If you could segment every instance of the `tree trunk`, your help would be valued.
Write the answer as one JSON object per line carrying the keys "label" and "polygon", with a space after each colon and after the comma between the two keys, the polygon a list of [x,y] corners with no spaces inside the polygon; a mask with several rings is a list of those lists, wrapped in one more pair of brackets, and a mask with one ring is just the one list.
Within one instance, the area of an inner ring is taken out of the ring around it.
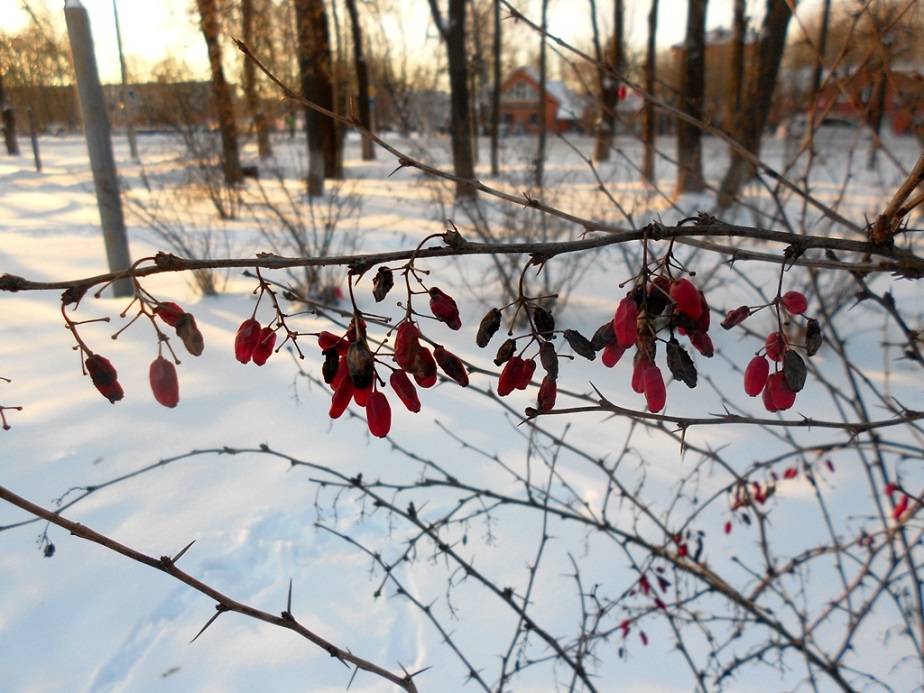
{"label": "tree trunk", "polygon": [[[353,56],[357,79],[357,98],[360,124],[369,131],[373,130],[372,114],[368,66],[366,60],[361,26],[355,0],[347,0],[346,4],[350,17],[352,32]],[[365,135],[361,140],[361,158],[366,161],[375,159],[375,151],[372,143]]]}
{"label": "tree trunk", "polygon": [[[245,59],[243,67],[243,86],[257,139],[259,159],[265,159],[269,157],[271,152],[267,119],[261,104],[256,84],[256,69],[254,64],[251,60]],[[241,0],[242,41],[253,50],[253,29],[254,11],[253,0]]]}
{"label": "tree trunk", "polygon": [[544,180],[544,164],[546,152],[547,124],[546,120],[547,82],[547,46],[545,36],[547,26],[548,0],[542,0],[541,9],[541,21],[542,35],[540,35],[539,74],[538,114],[538,124],[539,130],[538,134],[537,151],[535,162],[535,185],[542,188]]}
{"label": "tree trunk", "polygon": [[[705,29],[707,5],[708,0],[688,0],[688,18],[685,42],[681,54],[681,110],[690,117],[699,120],[703,118],[702,106],[705,89]],[[699,192],[705,189],[702,161],[702,131],[700,127],[681,119],[678,123],[677,144],[677,154],[678,168],[675,195],[693,192]]]}
{"label": "tree trunk", "polygon": [[[450,86],[450,128],[453,163],[453,170],[456,176],[468,180],[474,179],[474,161],[472,143],[470,100],[468,85],[468,71],[465,43],[465,8],[466,0],[448,0],[448,28],[444,23],[436,0],[429,0],[432,15],[436,26],[447,47],[448,66]],[[459,181],[456,185],[456,198],[475,197],[475,190]]]}
{"label": "tree trunk", "polygon": [[727,108],[725,119],[725,128],[728,133],[735,133],[739,129],[738,120],[741,110],[745,69],[745,51],[747,26],[746,5],[746,0],[734,0],[732,31],[731,77],[729,85],[729,91],[726,97]]}
{"label": "tree trunk", "polygon": [[3,84],[3,73],[0,71],[0,111],[2,111],[2,124],[6,148],[9,155],[19,156],[20,152],[18,142],[16,135],[15,118],[15,113],[7,100],[5,90]]}
{"label": "tree trunk", "polygon": [[212,78],[212,85],[215,97],[219,128],[222,145],[222,163],[225,180],[228,185],[240,184],[243,178],[241,169],[234,104],[231,89],[225,79],[222,63],[222,50],[218,39],[219,25],[215,0],[196,0],[200,18],[200,27],[207,45]]}
{"label": "tree trunk", "polygon": [[[657,115],[654,105],[650,100],[646,100],[643,113],[643,129],[642,138],[644,146],[642,168],[642,175],[643,179],[655,185],[655,158],[657,131]],[[656,87],[657,67],[656,68],[657,54],[656,40],[658,17],[658,0],[652,0],[648,18],[648,36],[644,74],[644,86],[646,93],[653,96]]]}
{"label": "tree trunk", "polygon": [[[786,43],[786,35],[792,14],[791,0],[767,0],[767,9],[762,28],[758,48],[757,65],[753,82],[748,90],[748,97],[742,105],[740,127],[736,137],[744,148],[755,156],[759,155],[761,136],[768,118],[782,58]],[[748,160],[733,151],[729,166],[720,188],[718,199],[719,209],[726,209],[733,203],[743,185],[754,176],[755,170]]]}
{"label": "tree trunk", "polygon": [[[619,99],[620,81],[609,70],[599,69],[598,74],[600,97],[600,112],[597,123],[594,152],[594,159],[598,161],[609,161],[616,125],[616,112]],[[613,34],[608,43],[606,63],[611,70],[620,74],[624,68],[625,53],[624,46],[624,0],[614,0]]]}
{"label": "tree trunk", "polygon": [[493,85],[491,101],[490,140],[490,155],[491,175],[496,178],[499,174],[499,131],[500,109],[500,91],[502,79],[501,51],[502,45],[501,13],[500,0],[494,0],[494,41],[492,50],[493,56]]}
{"label": "tree trunk", "polygon": [[[327,18],[322,0],[294,0],[297,31],[298,57],[303,99],[331,111],[334,111],[334,97],[331,54]],[[307,144],[309,157],[307,182],[308,192],[312,196],[324,194],[324,178],[339,178],[342,174],[342,165],[339,136],[333,120],[306,106],[305,111]]]}

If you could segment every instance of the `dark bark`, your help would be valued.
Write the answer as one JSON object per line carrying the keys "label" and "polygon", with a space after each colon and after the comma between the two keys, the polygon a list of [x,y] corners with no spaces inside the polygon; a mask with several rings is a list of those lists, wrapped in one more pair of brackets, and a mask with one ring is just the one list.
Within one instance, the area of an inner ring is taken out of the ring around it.
{"label": "dark bark", "polygon": [[[773,93],[776,86],[781,62],[786,43],[786,33],[793,12],[788,0],[767,0],[767,9],[761,32],[757,55],[757,63],[753,81],[748,88],[748,98],[743,102],[740,123],[736,137],[741,145],[754,156],[759,155],[762,134],[769,116]],[[751,163],[740,154],[733,152],[729,166],[720,188],[718,200],[719,209],[725,209],[733,203],[742,186],[753,177],[755,171]]]}
{"label": "dark bark", "polygon": [[547,46],[544,34],[547,28],[548,0],[542,0],[541,9],[541,22],[542,34],[540,38],[539,71],[538,124],[539,128],[535,166],[535,185],[542,188],[544,180],[544,164],[546,152],[547,127],[546,116],[547,84]]}
{"label": "dark bark", "polygon": [[[303,98],[316,105],[331,111],[335,110],[331,50],[326,12],[322,0],[294,0],[298,53],[298,59]],[[342,174],[341,143],[337,127],[332,119],[306,106],[305,111],[306,133],[309,157],[307,183],[309,195],[323,195],[325,178],[339,178]]]}
{"label": "dark bark", "polygon": [[[642,138],[644,146],[642,168],[642,178],[650,182],[655,183],[655,158],[657,131],[657,113],[653,104],[650,100],[646,100],[643,113],[643,127]],[[658,0],[652,0],[648,18],[648,35],[644,73],[644,87],[647,94],[653,95],[656,87],[657,69],[657,50],[656,39],[658,19]]]}
{"label": "dark bark", "polygon": [[616,125],[616,112],[619,99],[620,81],[613,73],[622,73],[625,64],[624,29],[624,0],[614,0],[613,34],[608,43],[606,63],[610,70],[598,70],[600,97],[600,112],[597,123],[594,152],[594,159],[598,161],[609,161]]}
{"label": "dark bark", "polygon": [[[705,89],[705,27],[707,0],[689,0],[687,25],[685,42],[681,52],[680,101],[680,109],[693,119],[702,120],[702,106]],[[705,187],[702,162],[702,131],[699,126],[680,119],[677,128],[677,153],[678,169],[675,194],[703,191]]]}
{"label": "dark bark", "polygon": [[[259,159],[265,159],[269,157],[271,152],[267,119],[261,104],[256,84],[256,69],[254,63],[250,60],[245,60],[243,68],[243,87],[247,101],[249,111],[257,138]],[[241,0],[242,41],[253,49],[253,29],[254,11],[253,0]]]}
{"label": "dark bark", "polygon": [[219,33],[219,24],[215,0],[196,0],[200,18],[200,27],[207,45],[211,72],[212,84],[215,97],[219,129],[222,145],[222,164],[226,184],[233,185],[240,183],[243,178],[241,169],[234,104],[231,88],[225,79],[222,62],[222,50],[218,39]]}
{"label": "dark bark", "polygon": [[8,154],[18,156],[20,153],[18,142],[16,135],[15,112],[8,102],[3,84],[3,75],[0,71],[0,111],[2,111],[2,124],[6,148]]}
{"label": "dark bark", "polygon": [[[360,124],[368,130],[373,131],[372,112],[372,106],[370,94],[370,85],[368,65],[365,56],[365,49],[363,41],[362,29],[356,4],[356,0],[346,0],[346,4],[350,18],[352,32],[353,58],[357,81],[357,96],[358,116]],[[363,137],[361,141],[361,156],[363,160],[375,160],[375,150],[369,138]]]}
{"label": "dark bark", "polygon": [[734,0],[732,31],[732,37],[731,76],[727,98],[727,106],[725,127],[728,132],[733,133],[738,130],[738,120],[741,109],[744,83],[745,67],[745,51],[747,26],[746,5],[746,0]]}
{"label": "dark bark", "polygon": [[494,24],[494,38],[492,51],[493,57],[493,84],[491,100],[490,135],[490,155],[491,175],[495,177],[499,175],[499,145],[500,91],[502,79],[501,49],[502,45],[501,11],[500,0],[494,0],[493,20]]}
{"label": "dark bark", "polygon": [[[467,59],[465,45],[465,14],[466,0],[448,0],[448,27],[444,22],[436,0],[428,0],[436,27],[447,46],[448,67],[450,83],[450,128],[453,164],[453,170],[456,176],[465,179],[474,179],[474,161],[472,143],[472,130]],[[475,191],[460,181],[456,186],[456,198],[474,197]]]}

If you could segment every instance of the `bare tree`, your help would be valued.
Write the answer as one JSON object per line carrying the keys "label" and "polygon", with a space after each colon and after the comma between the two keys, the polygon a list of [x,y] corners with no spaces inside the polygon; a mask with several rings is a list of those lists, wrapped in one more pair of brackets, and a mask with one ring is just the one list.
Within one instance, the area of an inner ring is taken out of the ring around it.
{"label": "bare tree", "polygon": [[[642,140],[644,145],[642,172],[643,179],[655,183],[655,159],[658,116],[654,102],[650,99],[646,99],[644,107]],[[644,89],[650,95],[655,94],[657,71],[657,45],[656,40],[658,21],[658,0],[652,0],[648,16],[648,33],[645,64],[644,69]]]}
{"label": "bare tree", "polygon": [[502,29],[500,0],[493,0],[493,22],[494,32],[492,48],[493,70],[490,122],[490,155],[491,175],[495,177],[499,175],[499,147],[500,113],[500,100],[502,80],[502,65],[501,61],[502,45]]}
{"label": "bare tree", "polygon": [[[625,69],[624,0],[614,0],[613,11],[613,34],[607,42],[605,62],[609,69],[598,68],[599,110],[596,126],[594,160],[605,161],[609,159],[616,127],[616,111],[619,100],[620,80],[618,76]],[[591,0],[591,13],[593,18],[596,12],[593,0]],[[596,21],[594,21],[594,33],[596,38],[597,32]],[[597,46],[597,54],[602,53]]]}
{"label": "bare tree", "polygon": [[[428,0],[434,23],[442,39],[446,43],[450,88],[450,130],[454,173],[461,179],[470,180],[474,179],[474,159],[467,51],[466,53],[466,0],[448,0],[447,25],[437,0]],[[475,193],[474,189],[459,181],[456,185],[456,194],[458,198],[474,197]]]}
{"label": "bare tree", "polygon": [[219,128],[222,144],[222,165],[226,183],[232,185],[239,183],[243,178],[241,167],[234,102],[231,88],[226,81],[222,61],[222,50],[219,40],[220,26],[217,8],[215,0],[196,0],[200,18],[200,28],[207,44],[212,83],[215,98]]}
{"label": "bare tree", "polygon": [[[357,9],[356,0],[345,0],[350,17],[352,36],[353,57],[354,67],[356,73],[357,87],[358,116],[361,124],[368,130],[373,130],[369,74],[363,41],[363,34],[359,14]],[[375,156],[375,150],[370,139],[363,138],[361,145],[361,155],[363,160],[373,160]]]}
{"label": "bare tree", "polygon": [[[790,4],[790,0],[767,0],[767,7],[757,50],[757,64],[743,104],[739,126],[736,138],[746,151],[756,156],[760,150],[761,139],[770,111],[773,96],[786,43],[786,36],[795,3]],[[721,184],[718,200],[720,209],[725,209],[733,203],[743,185],[753,176],[755,171],[752,161],[737,151],[733,151],[728,168]]]}
{"label": "bare tree", "polygon": [[[252,61],[245,60],[243,67],[243,86],[248,106],[248,110],[257,136],[258,154],[261,159],[267,159],[271,153],[268,124],[266,114],[262,105],[256,81],[256,69]],[[254,32],[254,0],[241,0],[242,41],[249,46],[253,46]]]}
{"label": "bare tree", "polygon": [[20,155],[18,141],[16,135],[16,128],[15,113],[9,101],[8,101],[4,87],[4,75],[2,69],[0,69],[0,114],[2,114],[2,125],[7,153],[10,155]]}
{"label": "bare tree", "polygon": [[[333,72],[327,17],[322,0],[294,0],[302,92],[305,99],[330,111],[335,111]],[[338,134],[338,128],[332,119],[306,106],[305,112],[309,159],[307,178],[308,191],[311,196],[323,194],[325,178],[338,178],[342,176],[342,142]]]}
{"label": "bare tree", "polygon": [[[703,116],[702,104],[705,93],[705,80],[706,50],[705,37],[706,15],[708,0],[689,0],[686,36],[680,55],[680,108],[686,115],[695,120],[701,120]],[[678,120],[677,129],[677,161],[678,165],[675,195],[693,192],[699,192],[705,189],[702,159],[702,131],[699,125],[686,120]]]}

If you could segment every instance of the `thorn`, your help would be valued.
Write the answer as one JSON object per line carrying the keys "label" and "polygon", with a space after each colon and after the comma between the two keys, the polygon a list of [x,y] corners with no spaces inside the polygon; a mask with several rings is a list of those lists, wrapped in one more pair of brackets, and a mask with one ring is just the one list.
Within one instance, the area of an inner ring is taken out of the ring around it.
{"label": "thorn", "polygon": [[208,621],[197,634],[189,643],[195,642],[198,638],[221,614],[228,610],[225,606],[221,604],[216,604],[216,612]]}
{"label": "thorn", "polygon": [[170,560],[171,564],[175,564],[188,550],[192,547],[196,540],[193,540],[180,551]]}

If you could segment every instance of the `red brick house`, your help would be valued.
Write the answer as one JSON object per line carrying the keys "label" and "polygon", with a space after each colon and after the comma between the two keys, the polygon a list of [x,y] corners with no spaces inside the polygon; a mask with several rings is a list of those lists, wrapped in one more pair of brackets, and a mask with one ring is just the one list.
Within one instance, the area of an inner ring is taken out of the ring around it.
{"label": "red brick house", "polygon": [[539,104],[540,83],[538,70],[530,68],[519,68],[512,73],[501,86],[499,118],[502,131],[511,134],[536,134],[539,129],[540,118],[544,118],[547,131],[555,133],[576,132],[591,132],[593,123],[593,102],[588,98],[569,89],[563,82],[551,81],[546,83],[546,97],[544,107]]}

